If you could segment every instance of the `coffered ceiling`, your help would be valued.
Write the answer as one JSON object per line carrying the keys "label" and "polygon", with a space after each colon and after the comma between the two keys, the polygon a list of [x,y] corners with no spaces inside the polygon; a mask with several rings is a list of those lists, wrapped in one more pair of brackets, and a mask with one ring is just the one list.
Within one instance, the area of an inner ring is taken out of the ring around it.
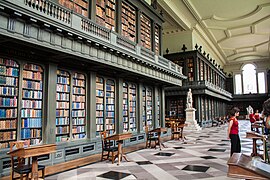
{"label": "coffered ceiling", "polygon": [[267,60],[270,64],[270,0],[158,0],[160,7],[166,12],[164,13],[166,21],[163,28],[163,33],[168,33],[191,30],[195,27],[200,27],[211,42],[224,59],[225,64],[237,63],[241,62]]}

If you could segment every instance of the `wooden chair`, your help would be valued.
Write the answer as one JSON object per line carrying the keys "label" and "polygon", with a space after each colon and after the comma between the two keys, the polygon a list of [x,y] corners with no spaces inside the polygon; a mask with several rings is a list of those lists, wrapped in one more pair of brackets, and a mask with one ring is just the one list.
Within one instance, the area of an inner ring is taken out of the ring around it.
{"label": "wooden chair", "polygon": [[[28,158],[27,163],[26,165],[26,159],[22,158],[17,158],[18,163],[15,163],[15,160],[13,156],[11,156],[11,178],[13,179],[11,180],[20,178],[22,180],[25,176],[27,180],[28,178],[29,180],[29,174],[31,173],[32,169],[32,164],[30,164],[31,160],[31,158]],[[30,145],[30,140],[26,140],[28,141],[20,141],[10,142],[10,151],[20,148],[29,147]],[[41,165],[38,165],[38,170],[42,170],[42,177],[44,180],[45,174],[45,166]],[[21,177],[15,177],[15,172],[21,175],[19,176]],[[16,164],[18,165],[15,165]]]}
{"label": "wooden chair", "polygon": [[150,147],[151,149],[151,145],[152,141],[155,142],[155,146],[154,144],[155,150],[158,143],[158,136],[154,135],[156,134],[154,133],[149,132],[149,127],[147,126],[145,126],[146,141],[146,148]]}
{"label": "wooden chair", "polygon": [[180,138],[183,138],[183,132],[184,124],[174,123],[172,123],[171,128],[172,129],[171,136],[172,141],[173,139],[177,139],[180,140]]}
{"label": "wooden chair", "polygon": [[107,131],[102,131],[104,132],[100,132],[101,142],[102,142],[102,146],[101,161],[105,160],[109,160],[110,154],[111,152],[111,156],[112,164],[113,164],[115,159],[117,155],[117,153],[114,153],[118,151],[118,147],[114,146],[113,145],[113,141],[110,141],[106,140],[107,135],[108,135]]}

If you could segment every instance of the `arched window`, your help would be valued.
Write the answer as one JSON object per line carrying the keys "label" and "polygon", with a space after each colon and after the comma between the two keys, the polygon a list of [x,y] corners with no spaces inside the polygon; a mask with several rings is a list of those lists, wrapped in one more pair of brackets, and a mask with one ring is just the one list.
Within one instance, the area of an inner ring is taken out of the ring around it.
{"label": "arched window", "polygon": [[255,66],[251,64],[247,64],[242,68],[243,72],[243,86],[244,94],[255,93],[257,93],[257,88],[256,77],[256,73]]}
{"label": "arched window", "polygon": [[234,84],[235,94],[241,94],[260,93],[265,93],[266,91],[266,73],[262,70],[258,70],[255,66],[255,65],[249,63],[244,65],[241,70],[242,70],[242,74],[240,73],[236,73],[234,76]]}

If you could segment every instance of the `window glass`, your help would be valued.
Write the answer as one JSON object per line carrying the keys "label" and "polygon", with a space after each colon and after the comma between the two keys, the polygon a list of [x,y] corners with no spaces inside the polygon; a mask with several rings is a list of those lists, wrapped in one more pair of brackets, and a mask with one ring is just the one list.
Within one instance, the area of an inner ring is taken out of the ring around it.
{"label": "window glass", "polygon": [[240,74],[236,74],[235,77],[235,94],[242,94],[242,88],[241,75]]}
{"label": "window glass", "polygon": [[256,73],[255,66],[251,64],[247,64],[243,67],[242,71],[243,69],[243,80],[244,94],[255,93],[257,93],[256,76]]}
{"label": "window glass", "polygon": [[258,79],[259,93],[265,93],[265,77],[264,72],[260,72],[259,74],[258,72]]}

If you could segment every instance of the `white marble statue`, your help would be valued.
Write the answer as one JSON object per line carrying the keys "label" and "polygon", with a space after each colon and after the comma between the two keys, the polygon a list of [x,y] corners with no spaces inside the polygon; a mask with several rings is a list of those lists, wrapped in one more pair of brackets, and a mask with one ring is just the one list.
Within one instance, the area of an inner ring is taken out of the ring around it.
{"label": "white marble statue", "polygon": [[189,90],[187,94],[187,99],[186,108],[193,108],[192,103],[193,105],[192,93],[190,87]]}
{"label": "white marble statue", "polygon": [[252,107],[250,105],[246,108],[248,116],[249,114],[253,114],[253,112],[254,112]]}

